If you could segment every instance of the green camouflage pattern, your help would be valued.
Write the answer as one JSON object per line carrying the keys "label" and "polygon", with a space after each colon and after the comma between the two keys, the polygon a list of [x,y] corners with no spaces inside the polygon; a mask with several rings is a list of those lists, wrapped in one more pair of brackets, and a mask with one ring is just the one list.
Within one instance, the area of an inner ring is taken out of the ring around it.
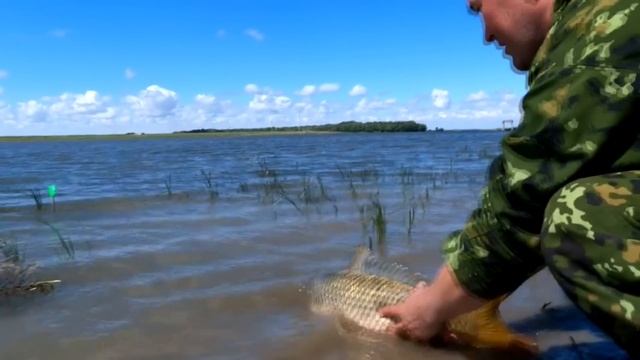
{"label": "green camouflage pattern", "polygon": [[[488,299],[512,292],[531,276],[548,264],[541,248],[548,248],[546,241],[556,241],[547,239],[542,232],[546,208],[556,206],[549,201],[563,191],[570,191],[566,186],[580,179],[601,175],[640,169],[640,108],[640,5],[637,0],[556,0],[553,25],[537,54],[528,75],[529,90],[522,101],[523,115],[519,126],[502,139],[502,154],[493,161],[489,169],[488,182],[480,197],[479,205],[462,229],[451,234],[442,245],[445,259],[462,285],[473,294]],[[632,320],[617,317],[611,307],[618,304],[625,316],[631,307],[640,308],[640,304],[629,289],[634,285],[635,268],[625,268],[626,277],[621,277],[610,285],[631,298],[610,298],[600,297],[601,301],[617,301],[610,304],[605,320],[596,321],[602,324],[618,319],[629,326],[635,326]],[[592,207],[577,212],[561,213],[557,216],[586,230],[583,238],[573,239],[576,246],[587,246],[586,240],[602,239],[601,227],[609,218],[591,216]],[[588,257],[591,251],[587,251],[587,256],[580,259],[595,267],[598,263],[604,274],[590,279],[596,284],[611,281],[609,270],[622,265],[601,263]],[[624,248],[609,246],[600,250],[609,251],[608,258],[620,260]],[[636,230],[638,223],[629,222],[620,232]],[[583,303],[581,292],[570,294]],[[574,189],[570,197],[580,197],[579,190]],[[567,258],[568,265],[576,260]],[[612,333],[610,326],[606,331]]]}
{"label": "green camouflage pattern", "polygon": [[542,251],[551,272],[568,295],[593,321],[608,332],[621,346],[640,355],[640,171],[623,172],[586,178],[575,181],[565,186],[553,196],[546,210],[541,239]]}

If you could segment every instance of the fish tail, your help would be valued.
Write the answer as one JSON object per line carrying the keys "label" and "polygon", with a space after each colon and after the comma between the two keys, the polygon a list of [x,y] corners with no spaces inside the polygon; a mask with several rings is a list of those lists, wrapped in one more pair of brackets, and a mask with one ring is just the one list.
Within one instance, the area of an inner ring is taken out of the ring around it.
{"label": "fish tail", "polygon": [[[533,338],[518,334],[511,330],[501,318],[499,308],[502,303],[508,296],[504,295],[493,300],[476,310],[460,316],[452,321],[447,327],[447,337],[449,340],[453,339],[456,343],[468,345],[479,348],[490,348],[495,349],[529,353],[538,353],[538,347]],[[456,326],[456,323],[465,325],[460,326]]]}

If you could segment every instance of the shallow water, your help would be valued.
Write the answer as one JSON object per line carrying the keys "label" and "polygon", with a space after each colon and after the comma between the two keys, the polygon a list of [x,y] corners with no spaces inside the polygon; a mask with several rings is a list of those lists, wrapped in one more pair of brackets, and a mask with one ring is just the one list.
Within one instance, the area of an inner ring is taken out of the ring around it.
{"label": "shallow water", "polygon": [[[423,348],[385,337],[363,338],[339,330],[333,321],[310,313],[307,286],[313,277],[345,268],[356,246],[371,241],[376,251],[430,276],[440,263],[439,246],[445,235],[461,226],[476,203],[490,158],[497,152],[501,132],[447,132],[443,133],[283,136],[141,141],[0,144],[0,239],[16,241],[27,260],[40,266],[35,279],[62,279],[60,286],[50,295],[5,301],[0,305],[0,359],[278,359],[497,358],[497,354],[475,354]],[[592,356],[620,356],[619,351],[569,304],[548,273],[542,272],[526,283],[503,306],[503,316],[515,328],[538,339],[545,358],[577,359]],[[381,241],[360,210],[373,204],[370,196],[377,193],[386,213],[386,238]],[[55,183],[59,190],[55,212],[47,198],[41,211],[37,211],[28,190],[44,188]],[[75,258],[69,259],[54,233],[40,221],[45,219],[75,246]],[[214,186],[208,189],[200,171],[211,172]],[[409,234],[409,210],[416,214]],[[172,195],[168,195],[165,185],[170,175]],[[552,304],[543,313],[539,308],[548,301]]]}

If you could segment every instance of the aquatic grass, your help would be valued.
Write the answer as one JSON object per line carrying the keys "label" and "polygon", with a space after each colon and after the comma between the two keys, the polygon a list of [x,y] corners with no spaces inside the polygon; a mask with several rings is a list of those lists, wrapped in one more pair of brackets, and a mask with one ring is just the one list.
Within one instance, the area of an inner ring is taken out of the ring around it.
{"label": "aquatic grass", "polygon": [[249,190],[249,185],[246,183],[240,183],[238,187],[238,192],[243,193],[247,193],[251,190]]}
{"label": "aquatic grass", "polygon": [[75,259],[75,248],[73,242],[69,239],[64,237],[58,229],[53,225],[44,219],[40,219],[39,221],[50,228],[55,234],[62,248],[65,252],[69,260]]}
{"label": "aquatic grass", "polygon": [[334,201],[334,199],[329,195],[323,182],[321,177],[317,174],[316,179],[314,184],[313,179],[305,175],[304,174],[301,181],[302,189],[299,198],[308,206],[311,204],[319,204],[325,201]]}
{"label": "aquatic grass", "polygon": [[420,197],[420,201],[419,199],[421,209],[423,214],[423,216],[426,211],[426,206],[429,201],[430,197],[428,186],[425,186],[425,189],[424,196]]}
{"label": "aquatic grass", "polygon": [[166,189],[168,197],[170,197],[171,198],[173,194],[172,189],[172,179],[171,175],[168,175],[164,180],[165,189]]}
{"label": "aquatic grass", "polygon": [[343,180],[348,180],[348,179],[353,177],[353,173],[352,170],[349,170],[344,167],[345,166],[340,166],[339,164],[335,164],[336,168],[338,171],[340,175]]}
{"label": "aquatic grass", "polygon": [[371,166],[356,172],[356,174],[360,179],[362,183],[366,183],[370,181],[373,181],[378,182],[380,175],[379,171],[378,171],[375,167]]}
{"label": "aquatic grass", "polygon": [[280,180],[275,171],[269,171],[269,175],[270,179],[266,181],[263,185],[263,196],[259,196],[259,197],[263,203],[269,201],[272,205],[276,205],[283,200],[291,204],[295,209],[301,213],[305,213],[289,195]]}
{"label": "aquatic grass", "polygon": [[413,170],[408,168],[402,167],[400,171],[400,180],[402,185],[413,185],[415,182],[415,174]]}
{"label": "aquatic grass", "polygon": [[411,207],[408,211],[408,219],[407,230],[407,234],[410,238],[415,219],[415,207]]}
{"label": "aquatic grass", "polygon": [[30,193],[35,203],[36,209],[38,210],[42,210],[43,206],[42,197],[40,190],[30,189]]}
{"label": "aquatic grass", "polygon": [[368,203],[358,206],[363,233],[365,236],[369,236],[370,232],[373,232],[376,238],[376,243],[382,254],[385,246],[387,229],[387,221],[384,207],[379,199],[379,193],[370,195]]}
{"label": "aquatic grass", "polygon": [[24,256],[20,251],[15,241],[11,241],[3,239],[0,242],[0,251],[2,252],[3,258],[0,262],[0,295],[12,289],[22,287],[27,285],[35,269],[35,264],[25,264]]}
{"label": "aquatic grass", "polygon": [[[283,199],[290,203],[293,207],[301,213],[305,213],[304,212],[297,204],[287,193],[283,186],[281,184],[277,184],[279,185],[278,190],[279,196],[280,194],[280,199]],[[280,201],[278,199],[278,201],[276,203]]]}
{"label": "aquatic grass", "polygon": [[24,255],[21,253],[17,244],[15,241],[10,241],[2,239],[0,242],[0,251],[4,257],[4,261],[7,261],[13,263],[20,263],[24,262]]}
{"label": "aquatic grass", "polygon": [[320,175],[317,175],[316,178],[319,187],[320,195],[321,199],[332,202],[336,200],[333,197],[329,196],[327,192],[321,177]]}
{"label": "aquatic grass", "polygon": [[349,185],[349,192],[351,197],[354,201],[358,199],[359,198],[359,194],[355,185],[352,178],[349,178],[348,187]]}
{"label": "aquatic grass", "polygon": [[217,190],[215,185],[212,180],[212,176],[211,171],[206,172],[203,168],[200,171],[204,185],[208,192],[210,200],[214,200],[218,198],[219,197],[219,193]]}
{"label": "aquatic grass", "polygon": [[384,252],[384,247],[386,239],[386,235],[387,221],[385,215],[384,208],[377,195],[372,200],[372,205],[374,210],[374,214],[372,219],[375,232],[377,238],[377,242],[379,250],[381,251],[381,256]]}
{"label": "aquatic grass", "polygon": [[276,172],[268,166],[266,159],[262,158],[260,159],[259,160],[259,168],[258,175],[260,177],[268,177],[277,176]]}

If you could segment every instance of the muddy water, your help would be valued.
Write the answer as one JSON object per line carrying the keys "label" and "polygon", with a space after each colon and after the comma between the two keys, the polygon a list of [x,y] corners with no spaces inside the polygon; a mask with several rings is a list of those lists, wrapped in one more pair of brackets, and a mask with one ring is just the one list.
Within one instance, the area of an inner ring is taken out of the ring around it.
{"label": "muddy water", "polygon": [[[362,337],[342,330],[331,320],[310,313],[307,286],[315,276],[345,268],[357,245],[371,243],[376,251],[430,276],[440,263],[439,243],[450,232],[460,227],[475,205],[487,165],[502,133],[488,132],[383,135],[344,135],[119,142],[0,144],[0,238],[17,242],[26,262],[40,266],[33,279],[61,279],[61,284],[51,295],[5,300],[0,304],[0,359],[425,359],[499,358],[498,354],[427,349],[385,337]],[[516,329],[536,338],[544,351],[542,357],[572,359],[621,355],[619,351],[572,307],[547,273],[543,271],[524,285],[503,306],[503,316]],[[60,190],[55,213],[46,198],[43,210],[37,210],[27,192],[55,182]],[[375,193],[385,210],[386,234],[381,241],[367,217]],[[40,221],[47,220],[75,247],[72,259],[63,250],[54,232]],[[208,189],[200,170],[211,171],[214,186]],[[409,232],[409,212],[416,214]],[[171,197],[166,189],[170,177]]]}

